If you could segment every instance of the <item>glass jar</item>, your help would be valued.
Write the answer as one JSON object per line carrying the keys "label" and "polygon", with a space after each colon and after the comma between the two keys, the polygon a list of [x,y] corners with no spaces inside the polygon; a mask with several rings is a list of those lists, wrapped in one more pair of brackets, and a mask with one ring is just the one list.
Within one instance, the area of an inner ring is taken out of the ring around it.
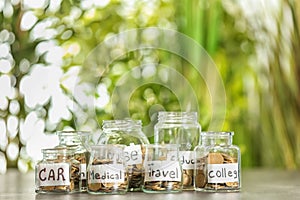
{"label": "glass jar", "polygon": [[80,164],[80,174],[78,184],[79,182],[79,187],[81,192],[86,192],[87,188],[86,177],[86,171],[87,161],[89,156],[87,151],[82,142],[81,137],[81,136],[90,134],[89,132],[79,131],[58,131],[57,133],[59,140],[59,145],[55,147],[58,148],[66,148],[70,149],[74,151],[74,157]]}
{"label": "glass jar", "polygon": [[201,132],[201,144],[195,148],[195,158],[196,162],[195,167],[194,186],[196,191],[217,192],[235,192],[240,190],[241,186],[241,161],[240,148],[232,144],[232,139],[235,132]]}
{"label": "glass jar", "polygon": [[103,145],[99,145],[91,146],[91,155],[89,163],[87,168],[88,172],[88,186],[87,191],[91,194],[125,194],[128,189],[128,173],[125,162],[124,157],[124,151],[125,145],[120,145],[107,144]]}
{"label": "glass jar", "polygon": [[143,192],[150,193],[174,193],[182,191],[182,171],[178,151],[178,145],[172,144],[161,145],[157,144],[150,144],[145,146],[146,148],[144,164],[145,172],[145,177],[144,182],[142,188]]}
{"label": "glass jar", "polygon": [[200,124],[198,122],[197,112],[164,112],[158,112],[158,121],[154,127],[154,142],[158,144],[175,144],[179,145],[179,155],[182,166],[183,174],[183,190],[193,190],[194,174],[194,154],[193,150],[199,143],[201,128]]}
{"label": "glass jar", "polygon": [[43,160],[37,163],[35,167],[35,182],[36,190],[35,188],[36,193],[71,193],[79,191],[79,175],[80,163],[74,159],[74,153],[72,150],[64,149],[42,149],[43,156]]}
{"label": "glass jar", "polygon": [[144,170],[142,165],[144,157],[144,145],[149,143],[148,139],[142,131],[142,124],[140,120],[134,120],[127,119],[123,120],[104,120],[102,127],[103,131],[99,139],[99,144],[119,144],[126,145],[124,152],[124,156],[129,175],[129,186],[128,191],[141,191],[141,186],[143,182],[144,176]]}

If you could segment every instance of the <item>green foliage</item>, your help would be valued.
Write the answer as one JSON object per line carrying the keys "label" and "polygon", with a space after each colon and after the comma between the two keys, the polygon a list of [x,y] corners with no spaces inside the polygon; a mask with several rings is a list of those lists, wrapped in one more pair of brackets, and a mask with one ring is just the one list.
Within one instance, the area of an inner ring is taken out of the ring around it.
{"label": "green foliage", "polygon": [[[190,37],[203,47],[210,55],[218,68],[226,91],[226,116],[222,130],[231,130],[235,132],[234,143],[241,147],[243,167],[279,167],[291,169],[300,167],[300,134],[297,124],[300,120],[299,96],[300,70],[300,36],[299,32],[300,22],[300,4],[296,1],[279,0],[277,9],[268,9],[264,3],[260,2],[260,7],[255,9],[244,1],[240,2],[229,0],[200,0],[166,1],[162,0],[129,2],[120,0],[112,0],[106,5],[94,5],[85,7],[83,1],[65,0],[54,10],[50,2],[40,8],[25,8],[20,3],[12,5],[13,11],[11,16],[2,8],[0,14],[0,46],[6,36],[5,31],[13,34],[14,40],[9,42],[10,52],[15,64],[9,72],[1,72],[0,77],[9,76],[13,81],[11,85],[16,91],[16,95],[11,97],[5,96],[8,102],[6,108],[0,109],[0,119],[6,123],[12,115],[18,118],[18,133],[14,135],[7,131],[4,135],[7,142],[0,143],[1,154],[7,161],[7,166],[22,169],[22,162],[31,169],[33,162],[28,154],[27,141],[23,141],[20,129],[30,114],[35,113],[45,124],[43,132],[50,133],[66,128],[89,128],[93,131],[98,131],[102,120],[114,118],[113,113],[115,108],[124,116],[128,113],[134,119],[142,119],[146,136],[152,141],[153,128],[156,118],[156,113],[161,110],[181,111],[181,97],[189,96],[184,88],[179,88],[181,92],[177,94],[170,88],[157,82],[154,76],[147,76],[146,68],[153,64],[157,73],[162,73],[171,68],[187,79],[199,102],[199,120],[203,130],[208,129],[212,115],[211,95],[204,80],[188,61],[177,55],[171,54],[160,49],[146,49],[127,52],[105,66],[92,67],[86,60],[91,56],[92,50],[109,38],[119,33],[136,28],[158,27],[176,30]],[[26,95],[21,92],[20,85],[25,78],[33,74],[37,64],[42,68],[57,67],[62,70],[58,90],[66,99],[65,102],[71,101],[76,109],[68,107],[71,117],[62,116],[58,122],[51,122],[50,111],[57,101],[53,95],[41,103],[31,107],[25,99]],[[78,67],[78,83],[87,83],[85,93],[97,99],[107,95],[111,98],[104,106],[95,105],[92,109],[74,97],[74,91],[64,83]],[[38,53],[38,47],[45,42],[52,42],[63,51],[62,62],[53,64],[48,52]],[[27,30],[21,30],[21,20],[30,10],[38,20]],[[6,154],[7,146],[12,143],[16,144],[19,148],[18,158],[12,159]],[[51,36],[38,38],[34,28],[45,24],[49,25],[44,31],[53,31]],[[127,107],[118,107],[121,98],[126,98],[121,89],[130,92]],[[131,77],[124,81],[133,80],[137,75],[136,87],[132,89],[123,82],[125,76]],[[16,113],[9,112],[9,105],[18,102],[21,109]],[[92,59],[100,60],[116,52],[102,52]],[[178,44],[174,38],[168,38],[170,43]],[[104,86],[105,90],[94,90],[100,86]],[[246,11],[252,9],[252,15]]]}

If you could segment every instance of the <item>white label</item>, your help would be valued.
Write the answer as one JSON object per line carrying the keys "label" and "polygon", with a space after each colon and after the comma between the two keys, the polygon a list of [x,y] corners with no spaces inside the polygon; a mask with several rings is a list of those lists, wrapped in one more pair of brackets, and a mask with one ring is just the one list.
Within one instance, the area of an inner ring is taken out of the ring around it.
{"label": "white label", "polygon": [[37,176],[36,174],[40,186],[53,186],[70,185],[70,175],[69,164],[65,163],[54,163],[52,164],[39,164],[37,167]]}
{"label": "white label", "polygon": [[124,182],[125,176],[125,170],[123,165],[121,164],[104,164],[102,165],[92,165],[89,170],[88,179],[88,183],[120,183]]}
{"label": "white label", "polygon": [[124,155],[125,161],[127,165],[140,164],[142,163],[142,156],[141,145],[138,145],[130,144],[130,146],[126,146],[124,150]]}
{"label": "white label", "polygon": [[238,182],[239,180],[239,170],[238,163],[231,163],[229,164],[208,164],[207,166],[208,174],[208,183],[217,183],[234,182]]}
{"label": "white label", "polygon": [[178,152],[176,151],[171,151],[167,153],[167,159],[165,160],[170,161],[178,161]]}
{"label": "white label", "polygon": [[86,164],[80,164],[80,179],[82,180],[86,180]]}
{"label": "white label", "polygon": [[182,178],[181,172],[180,165],[178,162],[174,161],[149,161],[144,164],[145,168],[145,181],[181,181],[181,176]]}
{"label": "white label", "polygon": [[195,165],[194,156],[194,152],[192,151],[180,151],[179,154],[180,160],[182,167],[182,169],[194,169],[194,163]]}

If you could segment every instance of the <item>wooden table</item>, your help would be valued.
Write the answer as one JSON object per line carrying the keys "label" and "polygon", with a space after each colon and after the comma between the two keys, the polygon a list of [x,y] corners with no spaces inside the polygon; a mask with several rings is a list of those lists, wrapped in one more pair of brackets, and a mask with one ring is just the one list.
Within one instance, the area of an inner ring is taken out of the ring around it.
{"label": "wooden table", "polygon": [[181,193],[173,194],[146,194],[142,192],[130,192],[124,195],[93,195],[85,193],[65,195],[46,195],[36,194],[34,190],[34,173],[32,172],[25,174],[20,174],[17,170],[9,169],[5,175],[0,175],[0,200],[16,200],[20,199],[25,200],[29,200],[33,199],[38,200],[52,200],[56,199],[67,200],[72,200],[85,199],[91,200],[95,199],[108,200],[181,200],[201,200],[199,199],[208,200],[237,200],[241,199],[252,200],[252,199],[257,200],[261,199],[266,200],[270,199],[271,200],[287,200],[300,199],[300,171],[267,170],[263,169],[244,170],[242,174],[242,191],[238,193],[206,193],[191,191],[185,191]]}

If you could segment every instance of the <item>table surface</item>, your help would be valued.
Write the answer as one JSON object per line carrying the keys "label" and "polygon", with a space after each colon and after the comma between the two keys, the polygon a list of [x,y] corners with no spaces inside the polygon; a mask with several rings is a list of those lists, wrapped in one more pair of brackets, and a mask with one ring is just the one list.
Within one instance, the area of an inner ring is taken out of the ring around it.
{"label": "table surface", "polygon": [[184,191],[180,193],[172,194],[148,194],[141,192],[129,192],[124,195],[92,195],[87,193],[69,194],[36,194],[34,190],[34,173],[32,172],[25,174],[19,173],[17,170],[9,169],[5,175],[0,175],[0,200],[14,200],[23,199],[29,200],[33,199],[38,200],[62,199],[67,200],[72,200],[87,199],[92,200],[101,198],[101,200],[141,200],[139,199],[148,200],[168,200],[197,200],[201,199],[206,200],[230,200],[245,199],[249,200],[254,199],[262,199],[266,200],[270,199],[275,200],[277,199],[284,200],[300,199],[300,171],[288,171],[269,169],[252,169],[243,171],[242,176],[242,191],[237,193],[208,193],[192,191]]}

